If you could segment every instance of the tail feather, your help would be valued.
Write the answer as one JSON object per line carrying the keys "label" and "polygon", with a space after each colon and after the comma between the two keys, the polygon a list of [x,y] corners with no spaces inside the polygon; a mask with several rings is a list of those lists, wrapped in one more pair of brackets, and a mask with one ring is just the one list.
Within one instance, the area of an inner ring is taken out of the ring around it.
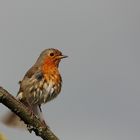
{"label": "tail feather", "polygon": [[3,117],[1,120],[1,122],[7,126],[11,127],[18,128],[26,129],[26,125],[25,124],[17,115],[12,112],[9,112],[4,116]]}
{"label": "tail feather", "polygon": [[[15,114],[14,113],[9,111],[9,112],[2,117],[2,119],[0,119],[1,122],[7,126],[16,128],[27,129],[27,125]],[[37,117],[40,118],[41,121],[45,123],[45,120],[44,120],[42,112],[39,106],[38,105],[34,105],[33,107],[32,105],[32,110]]]}

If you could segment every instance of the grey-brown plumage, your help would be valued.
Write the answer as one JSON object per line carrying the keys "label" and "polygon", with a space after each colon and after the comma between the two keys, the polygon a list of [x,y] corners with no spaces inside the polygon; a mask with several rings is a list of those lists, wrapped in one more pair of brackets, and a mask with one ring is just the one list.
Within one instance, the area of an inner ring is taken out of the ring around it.
{"label": "grey-brown plumage", "polygon": [[[43,121],[44,121],[43,117],[41,114],[41,105],[48,102],[57,97],[61,90],[62,83],[62,79],[58,69],[59,64],[61,59],[67,57],[63,55],[62,54],[59,50],[55,49],[45,49],[40,55],[36,62],[27,72],[24,77],[22,81],[20,81],[20,89],[17,95],[17,99],[21,101],[24,104],[30,109]],[[13,115],[11,114],[5,121],[6,124],[10,124],[10,120]]]}

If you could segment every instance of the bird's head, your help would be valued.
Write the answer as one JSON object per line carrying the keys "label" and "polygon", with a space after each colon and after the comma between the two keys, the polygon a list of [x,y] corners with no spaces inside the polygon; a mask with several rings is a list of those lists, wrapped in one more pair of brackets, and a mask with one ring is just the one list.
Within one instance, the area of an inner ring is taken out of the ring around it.
{"label": "bird's head", "polygon": [[49,49],[47,49],[42,52],[39,57],[36,63],[36,64],[41,65],[45,64],[49,66],[54,66],[58,67],[61,60],[62,59],[68,57],[68,56],[63,55],[62,52],[57,49],[51,48]]}

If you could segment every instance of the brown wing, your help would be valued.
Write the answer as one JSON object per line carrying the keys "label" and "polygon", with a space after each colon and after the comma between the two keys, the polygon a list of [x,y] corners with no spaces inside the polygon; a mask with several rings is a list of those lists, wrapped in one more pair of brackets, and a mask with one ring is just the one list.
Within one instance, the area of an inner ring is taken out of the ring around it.
{"label": "brown wing", "polygon": [[17,96],[18,99],[23,101],[30,97],[31,98],[30,96],[32,96],[33,92],[37,90],[37,88],[41,87],[42,85],[43,87],[44,78],[43,74],[38,67],[32,67],[32,68],[28,70],[23,79],[20,83],[20,89]]}

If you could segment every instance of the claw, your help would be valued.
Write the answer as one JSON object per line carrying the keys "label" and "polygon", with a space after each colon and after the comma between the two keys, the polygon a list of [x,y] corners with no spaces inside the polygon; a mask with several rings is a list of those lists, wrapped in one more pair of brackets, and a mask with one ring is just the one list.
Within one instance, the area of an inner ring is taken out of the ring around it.
{"label": "claw", "polygon": [[28,130],[31,134],[33,130],[33,126],[32,126],[28,124],[27,127]]}

